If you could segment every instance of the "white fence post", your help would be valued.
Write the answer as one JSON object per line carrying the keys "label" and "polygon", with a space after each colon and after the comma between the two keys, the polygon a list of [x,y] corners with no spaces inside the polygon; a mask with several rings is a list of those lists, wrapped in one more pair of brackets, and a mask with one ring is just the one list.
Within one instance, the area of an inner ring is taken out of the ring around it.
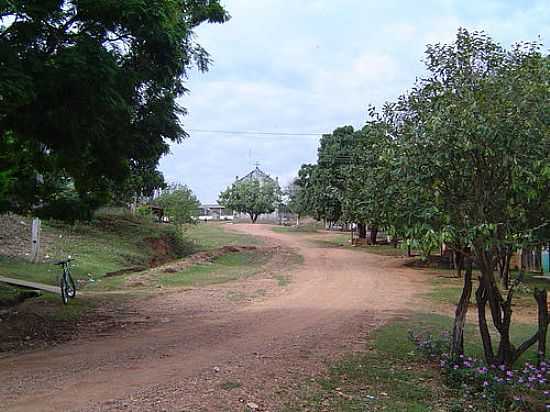
{"label": "white fence post", "polygon": [[31,256],[31,260],[34,264],[38,261],[39,257],[40,244],[40,240],[41,222],[39,218],[33,218],[32,223],[32,235]]}

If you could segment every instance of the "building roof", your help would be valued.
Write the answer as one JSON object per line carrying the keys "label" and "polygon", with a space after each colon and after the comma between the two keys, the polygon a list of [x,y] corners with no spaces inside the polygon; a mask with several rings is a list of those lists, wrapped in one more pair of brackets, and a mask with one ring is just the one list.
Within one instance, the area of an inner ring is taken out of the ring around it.
{"label": "building roof", "polygon": [[275,181],[271,176],[263,171],[257,166],[253,170],[246,175],[241,178],[236,180],[239,182],[246,180],[254,180],[252,179],[263,181],[269,180],[270,181]]}

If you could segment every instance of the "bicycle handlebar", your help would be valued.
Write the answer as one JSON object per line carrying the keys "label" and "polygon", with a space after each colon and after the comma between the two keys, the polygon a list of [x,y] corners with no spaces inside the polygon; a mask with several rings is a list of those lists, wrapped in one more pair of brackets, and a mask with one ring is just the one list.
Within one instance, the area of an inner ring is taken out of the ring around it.
{"label": "bicycle handlebar", "polygon": [[68,262],[75,260],[72,258],[66,258],[68,259],[61,260],[54,263],[52,264],[57,265],[63,265],[67,263],[70,263]]}

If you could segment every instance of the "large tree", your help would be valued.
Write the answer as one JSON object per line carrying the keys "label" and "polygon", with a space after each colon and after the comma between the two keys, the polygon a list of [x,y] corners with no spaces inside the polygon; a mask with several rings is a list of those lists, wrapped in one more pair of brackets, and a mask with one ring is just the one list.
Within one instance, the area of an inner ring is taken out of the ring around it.
{"label": "large tree", "polygon": [[306,213],[318,220],[324,220],[329,223],[337,222],[342,216],[341,194],[337,188],[328,184],[327,179],[329,175],[326,169],[322,169],[320,165],[305,164],[299,169],[298,177],[295,182],[300,188],[302,192],[302,199]]}
{"label": "large tree", "polygon": [[298,184],[298,178],[294,178],[289,184],[285,190],[284,194],[286,198],[286,206],[290,212],[296,215],[296,224],[299,225],[300,223],[300,219],[308,213],[308,207],[306,199],[306,193],[303,187]]}
{"label": "large tree", "polygon": [[196,215],[200,206],[200,203],[190,188],[181,184],[173,184],[163,191],[163,192],[153,203],[163,208],[164,208],[164,215],[168,217],[172,223],[178,224],[193,223]]}
{"label": "large tree", "polygon": [[179,118],[186,112],[175,100],[186,91],[184,81],[193,65],[202,71],[207,70],[210,60],[208,54],[195,40],[194,29],[203,22],[225,22],[229,16],[217,0],[45,0],[41,1],[11,0],[0,2],[0,139],[13,139],[33,151],[31,164],[37,175],[44,174],[44,164],[62,171],[72,178],[77,191],[84,196],[108,189],[112,183],[124,181],[140,165],[156,164],[159,158],[168,151],[169,143],[181,141],[186,135]]}
{"label": "large tree", "polygon": [[236,182],[220,194],[219,199],[219,203],[225,207],[241,213],[245,213],[249,215],[252,223],[256,222],[259,215],[273,212],[277,209],[281,202],[281,192],[279,186],[275,181],[267,180],[261,180],[253,178]]}
{"label": "large tree", "polygon": [[[528,340],[517,347],[510,340],[513,288],[504,295],[498,286],[494,271],[499,250],[504,241],[512,242],[515,248],[524,245],[540,228],[548,224],[550,137],[550,113],[548,109],[548,92],[550,85],[550,61],[542,54],[540,44],[519,44],[507,51],[482,33],[471,33],[461,28],[454,44],[429,46],[426,55],[428,74],[400,103],[404,121],[401,130],[404,164],[402,177],[410,185],[433,195],[432,216],[440,219],[440,229],[459,234],[465,244],[469,245],[481,274],[476,294],[480,330],[487,362],[511,364],[534,343],[544,344],[543,329]],[[499,338],[495,350],[485,314],[487,306]],[[460,314],[462,323],[472,283],[466,278],[463,300],[464,309]],[[547,314],[541,312],[542,324],[547,323]],[[455,343],[461,344],[461,336],[455,336]],[[540,293],[537,298],[541,302],[546,296]]]}

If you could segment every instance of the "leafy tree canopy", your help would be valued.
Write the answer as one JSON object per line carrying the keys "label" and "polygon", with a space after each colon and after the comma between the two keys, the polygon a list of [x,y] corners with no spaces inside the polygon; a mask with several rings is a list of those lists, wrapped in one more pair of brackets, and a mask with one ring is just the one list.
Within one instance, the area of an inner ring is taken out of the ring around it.
{"label": "leafy tree canopy", "polygon": [[169,186],[153,203],[164,208],[164,213],[173,223],[178,224],[192,223],[196,220],[192,219],[197,213],[200,206],[200,203],[189,187],[179,184],[175,184]]}
{"label": "leafy tree canopy", "polygon": [[245,213],[249,215],[254,224],[260,214],[271,213],[276,210],[281,201],[281,190],[276,182],[268,180],[249,179],[236,182],[220,194],[219,199],[219,203],[225,207],[241,213]]}
{"label": "leafy tree canopy", "polygon": [[11,139],[32,150],[32,166],[38,174],[44,174],[44,164],[64,172],[74,180],[77,191],[84,195],[108,189],[112,182],[121,182],[133,171],[156,163],[161,155],[167,153],[169,141],[180,142],[186,135],[178,118],[186,111],[176,103],[176,98],[185,92],[184,81],[192,67],[207,71],[210,60],[207,52],[195,41],[194,29],[203,22],[223,23],[229,16],[217,0],[40,0],[2,0],[0,4],[0,139]]}

